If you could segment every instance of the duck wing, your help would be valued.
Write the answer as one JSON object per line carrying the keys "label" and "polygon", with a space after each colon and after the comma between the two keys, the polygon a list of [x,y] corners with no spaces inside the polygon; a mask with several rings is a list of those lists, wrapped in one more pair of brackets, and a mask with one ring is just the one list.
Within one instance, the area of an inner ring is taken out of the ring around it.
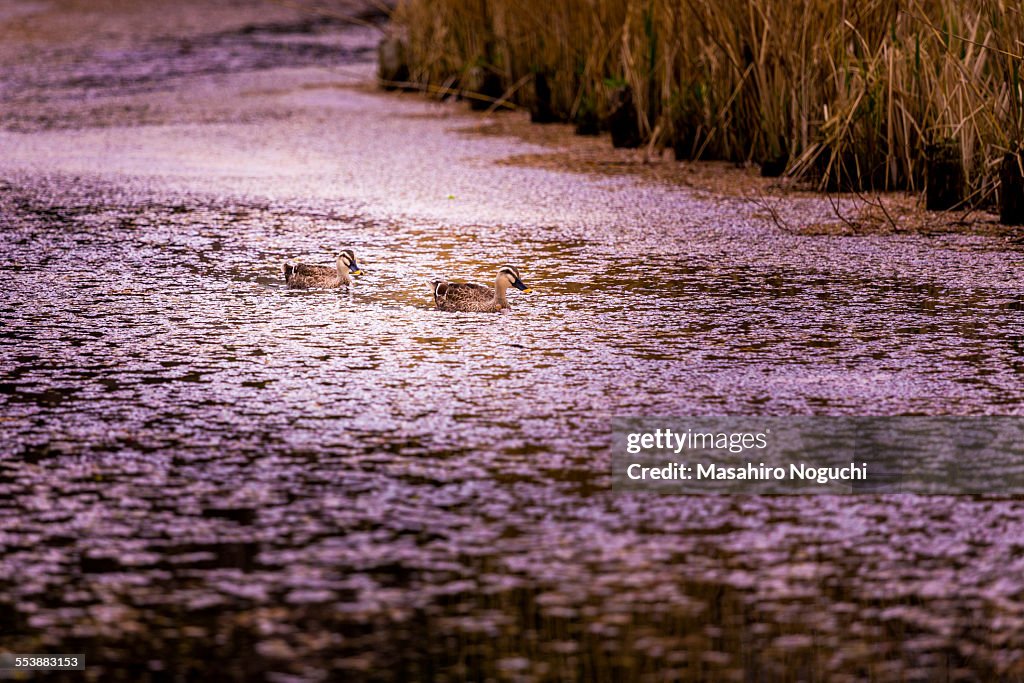
{"label": "duck wing", "polygon": [[494,297],[494,292],[490,287],[468,283],[455,283],[434,281],[434,296],[436,306],[441,309],[466,310],[473,305],[477,306],[491,302]]}
{"label": "duck wing", "polygon": [[494,294],[493,290],[489,287],[481,285],[468,283],[448,283],[447,290],[447,298],[450,300],[489,300],[493,298]]}
{"label": "duck wing", "polygon": [[285,263],[283,268],[286,284],[291,287],[302,288],[339,287],[340,281],[337,270],[333,267],[304,264],[300,263],[296,264]]}
{"label": "duck wing", "polygon": [[337,275],[337,269],[332,266],[326,266],[297,263],[292,268],[292,272],[297,275],[308,277],[327,277]]}

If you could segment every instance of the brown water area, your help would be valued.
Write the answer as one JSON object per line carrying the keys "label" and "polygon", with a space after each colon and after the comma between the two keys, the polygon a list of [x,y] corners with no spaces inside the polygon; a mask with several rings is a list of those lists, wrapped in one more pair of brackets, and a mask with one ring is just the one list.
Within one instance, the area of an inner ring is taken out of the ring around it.
{"label": "brown water area", "polygon": [[[86,654],[87,668],[31,680],[147,681],[178,680],[646,680],[1024,680],[1024,501],[966,496],[660,496],[610,491],[610,421],[619,415],[1024,414],[1023,257],[1015,243],[987,233],[812,235],[783,230],[750,199],[621,175],[519,163],[551,150],[517,137],[472,134],[488,121],[526,114],[470,115],[461,104],[372,91],[378,15],[349,4],[324,15],[257,0],[167,2],[6,1],[0,13],[0,651]],[[510,294],[511,312],[451,315],[432,310],[430,279],[440,276],[490,283],[502,263],[515,263],[535,294]],[[348,291],[286,290],[280,266],[288,258],[329,264],[343,247],[353,248],[365,272]],[[828,220],[833,210],[824,199],[802,195],[785,201],[786,220],[798,226]]]}

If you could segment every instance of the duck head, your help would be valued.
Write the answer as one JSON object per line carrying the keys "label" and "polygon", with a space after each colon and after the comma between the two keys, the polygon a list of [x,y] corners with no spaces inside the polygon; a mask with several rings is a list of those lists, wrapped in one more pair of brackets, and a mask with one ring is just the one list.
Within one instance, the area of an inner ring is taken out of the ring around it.
{"label": "duck head", "polygon": [[357,264],[354,253],[351,249],[344,249],[338,256],[338,268],[339,272],[347,271],[353,275],[360,275],[362,272]]}
{"label": "duck head", "polygon": [[525,293],[529,293],[533,291],[521,279],[518,269],[510,265],[504,265],[499,269],[498,278],[499,286],[504,284],[504,287],[511,286]]}

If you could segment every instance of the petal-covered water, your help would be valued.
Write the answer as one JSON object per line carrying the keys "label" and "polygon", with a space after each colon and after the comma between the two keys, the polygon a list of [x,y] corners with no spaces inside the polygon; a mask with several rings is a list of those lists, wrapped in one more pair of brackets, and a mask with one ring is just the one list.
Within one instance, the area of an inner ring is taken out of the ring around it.
{"label": "petal-covered water", "polygon": [[[529,145],[459,133],[473,121],[456,106],[370,93],[363,86],[371,67],[352,59],[374,36],[327,24],[314,35],[277,30],[274,41],[337,45],[339,67],[323,68],[324,53],[309,47],[293,52],[218,34],[185,55],[160,43],[144,45],[139,59],[82,60],[72,80],[11,75],[20,105],[0,133],[0,271],[0,648],[24,652],[86,652],[91,680],[221,676],[231,679],[743,680],[751,670],[768,679],[1020,679],[1024,667],[1024,503],[963,497],[686,497],[615,494],[609,490],[610,419],[617,415],[758,414],[1021,414],[1024,396],[1020,253],[985,237],[802,237],[780,233],[740,199],[703,200],[681,190],[491,164]],[[502,262],[516,263],[535,294],[512,294],[506,314],[445,314],[431,310],[430,279],[440,276],[489,282]],[[365,273],[349,291],[286,290],[279,268],[289,257],[328,263],[343,246],[354,248]],[[44,116],[84,94],[122,112],[102,126],[48,125]],[[800,199],[809,221],[827,214],[827,204]]]}

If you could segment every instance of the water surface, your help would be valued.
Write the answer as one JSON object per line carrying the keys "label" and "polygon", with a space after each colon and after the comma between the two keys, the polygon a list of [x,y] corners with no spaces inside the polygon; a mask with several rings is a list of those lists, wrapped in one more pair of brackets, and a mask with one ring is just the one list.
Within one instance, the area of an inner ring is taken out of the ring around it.
{"label": "water surface", "polygon": [[[473,121],[460,108],[359,90],[370,67],[348,46],[331,69],[312,47],[284,65],[279,53],[233,35],[228,53],[246,55],[233,69],[213,47],[199,69],[159,43],[141,50],[159,68],[140,75],[115,59],[81,65],[96,81],[27,81],[43,104],[6,119],[0,190],[0,317],[0,646],[17,651],[86,652],[91,680],[163,679],[174,673],[282,680],[372,679],[744,679],[751,669],[773,679],[1019,679],[1024,671],[1024,506],[1019,501],[962,497],[664,497],[610,492],[610,420],[617,415],[1022,414],[1021,254],[984,237],[801,237],[779,233],[743,201],[698,199],[680,190],[494,165],[492,161],[530,146],[458,133]],[[431,309],[429,280],[437,275],[487,282],[503,262],[515,262],[536,294],[514,294],[508,314],[444,314]],[[279,269],[287,257],[329,263],[343,246],[354,247],[366,274],[346,291],[290,291]],[[101,126],[46,124],[55,100],[83,89],[99,101],[150,106],[144,121],[131,106]],[[357,40],[339,27],[320,26],[315,43]],[[825,209],[806,200],[808,221]]]}

